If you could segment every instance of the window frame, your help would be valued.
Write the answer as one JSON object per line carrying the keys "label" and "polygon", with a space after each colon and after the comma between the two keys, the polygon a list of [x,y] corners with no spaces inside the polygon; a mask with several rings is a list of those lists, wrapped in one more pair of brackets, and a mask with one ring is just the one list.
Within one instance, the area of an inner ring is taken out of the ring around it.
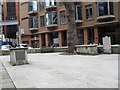
{"label": "window frame", "polygon": [[[92,20],[93,19],[93,4],[90,4],[85,6],[85,10],[86,10],[86,18],[87,20]],[[87,16],[87,10],[88,10],[88,16]],[[92,12],[90,12],[90,9],[92,10]],[[87,18],[88,17],[88,18]]]}
{"label": "window frame", "polygon": [[[60,24],[65,24],[66,24],[66,12],[65,10],[61,11],[60,12]],[[65,19],[64,21],[65,21],[64,23],[61,22],[63,21],[61,20]],[[62,18],[61,16],[64,16],[63,19]],[[64,15],[61,14],[64,12]]]}
{"label": "window frame", "polygon": [[63,6],[64,5],[63,2],[59,2],[59,6]]}
{"label": "window frame", "polygon": [[[47,7],[51,6],[55,6],[56,4],[56,0],[46,0],[45,6]],[[48,4],[48,5],[47,6],[47,4]]]}
{"label": "window frame", "polygon": [[[78,5],[75,5],[75,20],[82,20],[82,11],[82,7]],[[80,8],[81,10],[81,14],[80,12],[81,16],[81,19],[79,19],[78,8]]]}
{"label": "window frame", "polygon": [[[97,10],[98,10],[98,15],[97,15],[99,18],[100,16],[106,16],[106,15],[100,15],[100,11],[99,11],[99,2],[107,3],[107,8],[108,10],[107,10],[107,15],[114,15],[114,10],[112,10],[112,12],[111,12],[111,7],[110,7],[110,4],[111,2],[109,0],[107,0],[107,2],[104,2],[103,0],[102,1],[97,2]],[[114,5],[112,1],[112,5],[113,5],[112,7],[114,8]],[[111,13],[112,13],[112,14]]]}
{"label": "window frame", "polygon": [[[40,16],[40,26],[41,28],[45,27],[45,16],[43,15],[44,16]],[[41,24],[41,18],[43,19],[42,22],[43,21]],[[42,18],[42,17],[43,17],[44,18]]]}
{"label": "window frame", "polygon": [[[40,11],[43,11],[45,8],[45,4],[44,0],[40,0],[39,4],[40,6]],[[42,6],[41,7],[41,5],[42,5]]]}
{"label": "window frame", "polygon": [[[55,25],[53,22],[54,21],[53,18],[54,14],[53,13],[56,13],[56,17],[57,21],[56,21],[58,25],[58,18],[57,11],[52,11],[50,12],[49,12],[45,14],[46,18],[46,26]],[[52,13],[51,15],[52,19],[52,23],[47,20],[50,20],[49,17],[50,16],[49,13]],[[48,24],[47,25],[47,23],[48,23]],[[51,24],[50,25],[50,23],[51,23]]]}
{"label": "window frame", "polygon": [[[36,28],[38,28],[38,16],[31,16],[33,17],[29,17],[29,29]],[[37,25],[35,24],[36,22],[35,21],[35,17],[37,17],[36,21],[37,19]],[[32,20],[32,25],[31,23],[32,27],[30,25],[30,19],[32,19],[31,22]]]}
{"label": "window frame", "polygon": [[[38,4],[37,0],[34,0],[33,1],[29,1],[28,3],[28,12],[37,12],[38,10]],[[34,10],[34,2],[35,1],[37,5],[35,5],[36,6],[36,10]],[[32,9],[29,8],[31,6]]]}

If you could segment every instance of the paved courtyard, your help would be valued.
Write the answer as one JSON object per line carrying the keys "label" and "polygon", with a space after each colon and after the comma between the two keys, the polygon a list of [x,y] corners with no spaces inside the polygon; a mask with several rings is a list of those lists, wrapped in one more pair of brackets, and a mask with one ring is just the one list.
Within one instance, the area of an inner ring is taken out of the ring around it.
{"label": "paved courtyard", "polygon": [[42,53],[37,54],[28,54],[29,63],[31,64],[16,66],[11,66],[9,63],[9,56],[0,56],[0,58],[14,84],[16,88],[117,88],[118,86],[118,55],[116,54],[106,55],[108,54],[102,55],[93,56],[85,55],[70,55],[72,56],[66,55],[59,55],[59,53]]}

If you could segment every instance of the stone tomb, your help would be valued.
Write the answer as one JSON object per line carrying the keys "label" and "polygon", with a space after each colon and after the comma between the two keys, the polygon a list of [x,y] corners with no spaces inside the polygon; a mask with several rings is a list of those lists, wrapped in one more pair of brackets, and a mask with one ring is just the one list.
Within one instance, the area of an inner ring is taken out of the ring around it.
{"label": "stone tomb", "polygon": [[15,49],[10,49],[10,61],[11,65],[15,66],[16,65],[28,64],[27,53],[27,49],[29,48],[13,48]]}

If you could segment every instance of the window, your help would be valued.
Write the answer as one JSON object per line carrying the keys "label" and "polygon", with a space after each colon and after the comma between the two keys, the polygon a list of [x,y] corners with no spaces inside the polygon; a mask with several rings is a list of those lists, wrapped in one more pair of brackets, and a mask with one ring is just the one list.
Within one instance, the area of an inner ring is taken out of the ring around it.
{"label": "window", "polygon": [[75,6],[75,20],[82,20],[82,16],[81,7],[79,6]]}
{"label": "window", "polygon": [[15,2],[11,2],[7,1],[7,15],[6,19],[9,20],[15,20],[16,18],[16,7],[15,9],[16,5]]}
{"label": "window", "polygon": [[84,43],[84,33],[83,29],[77,29],[77,40],[78,40],[77,44],[79,45],[83,45]]}
{"label": "window", "polygon": [[93,16],[92,5],[87,5],[86,8],[86,19],[90,19],[94,17]]}
{"label": "window", "polygon": [[63,4],[63,2],[59,2],[59,5],[62,6]]}
{"label": "window", "polygon": [[53,45],[54,43],[55,47],[58,46],[59,43],[58,32],[52,32],[54,33],[50,33],[50,39],[51,43],[49,44]]}
{"label": "window", "polygon": [[94,28],[87,28],[88,30],[88,43],[90,44],[94,44]]}
{"label": "window", "polygon": [[44,17],[45,16],[41,16],[40,19],[40,26],[43,27],[45,26]]}
{"label": "window", "polygon": [[98,16],[111,15],[113,15],[113,2],[98,2]]}
{"label": "window", "polygon": [[65,24],[66,22],[66,20],[65,11],[61,11],[60,14],[60,22],[61,24]]}
{"label": "window", "polygon": [[10,25],[6,27],[7,35],[6,39],[7,38],[10,38],[15,39],[16,37],[17,26],[13,25]]}
{"label": "window", "polygon": [[37,12],[37,1],[32,1],[28,2],[28,12],[35,11]]}
{"label": "window", "polygon": [[46,5],[47,7],[52,5],[56,5],[56,4],[55,0],[46,0]]}
{"label": "window", "polygon": [[47,27],[49,25],[57,24],[57,12],[50,12],[46,14],[46,23]]}
{"label": "window", "polygon": [[43,0],[40,0],[40,10],[44,10],[44,4]]}
{"label": "window", "polygon": [[29,20],[29,29],[32,28],[38,28],[38,17],[36,16],[32,17],[30,17]]}

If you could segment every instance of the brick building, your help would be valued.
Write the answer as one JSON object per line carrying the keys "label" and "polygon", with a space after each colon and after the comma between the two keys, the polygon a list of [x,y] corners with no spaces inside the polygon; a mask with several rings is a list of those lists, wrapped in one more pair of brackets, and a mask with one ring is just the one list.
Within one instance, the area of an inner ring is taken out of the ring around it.
{"label": "brick building", "polygon": [[[24,32],[24,33],[22,36],[22,41],[23,43],[27,43],[31,46],[36,48],[40,47],[49,47],[54,44],[59,47],[66,46],[67,44],[67,39],[66,35],[67,31],[67,20],[65,10],[65,8],[62,2],[54,2],[54,0],[53,0],[50,2],[49,3],[50,0],[47,0],[47,2],[39,2],[34,0],[34,1],[25,2],[21,2],[20,5],[20,23],[21,23],[20,27],[23,28]],[[120,2],[111,2],[107,1],[109,2],[79,2],[75,3],[75,8],[76,12],[75,15],[77,30],[77,34],[78,40],[77,44],[81,45],[84,44],[96,43],[97,44],[102,44],[102,37],[106,36],[110,36],[111,38],[112,44],[120,44],[120,40],[118,37],[120,34],[120,9]]]}
{"label": "brick building", "polygon": [[[2,22],[2,4],[3,4],[1,0],[0,1],[0,22]],[[2,41],[2,25],[0,25],[0,41]]]}
{"label": "brick building", "polygon": [[6,40],[6,42],[12,42],[13,45],[18,44],[18,39],[17,34],[19,30],[18,31],[19,27],[19,4],[18,0],[10,0],[12,1],[8,0],[3,0],[3,12],[4,10],[3,14],[3,16],[4,14],[2,23],[3,25],[3,29]]}

